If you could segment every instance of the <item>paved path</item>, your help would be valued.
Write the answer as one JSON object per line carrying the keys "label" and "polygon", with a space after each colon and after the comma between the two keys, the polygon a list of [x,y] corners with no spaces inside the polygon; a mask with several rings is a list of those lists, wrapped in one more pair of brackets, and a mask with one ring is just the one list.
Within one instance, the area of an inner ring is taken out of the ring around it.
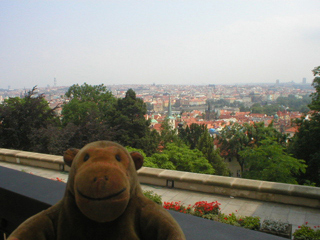
{"label": "paved path", "polygon": [[[312,227],[320,225],[320,209],[296,206],[277,203],[259,201],[255,200],[240,198],[234,198],[231,196],[225,196],[214,194],[209,194],[184,190],[174,189],[149,185],[142,185],[143,190],[151,190],[160,195],[161,195],[163,201],[180,201],[186,205],[193,204],[198,201],[209,201],[207,202],[217,201],[220,203],[221,211],[226,214],[234,213],[241,216],[259,216],[262,221],[267,218],[271,219],[284,221],[293,224],[293,233],[298,226],[308,222],[308,225]],[[36,175],[51,179],[56,179],[58,178],[67,183],[68,173],[40,168],[26,166],[3,162],[0,161],[0,166],[30,173]]]}

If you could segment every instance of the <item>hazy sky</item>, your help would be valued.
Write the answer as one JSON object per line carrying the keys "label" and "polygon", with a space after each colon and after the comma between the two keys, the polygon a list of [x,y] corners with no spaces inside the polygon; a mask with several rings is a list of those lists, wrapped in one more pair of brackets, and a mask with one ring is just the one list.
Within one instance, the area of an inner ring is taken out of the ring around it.
{"label": "hazy sky", "polygon": [[320,0],[251,0],[234,0],[209,1],[199,0],[188,1],[176,0],[114,1],[56,0],[28,1],[0,0],[0,88],[30,88],[36,85],[41,86],[53,85],[55,77],[59,86],[71,85],[76,83],[101,84],[155,83],[160,84],[224,84],[261,82],[266,83],[274,83],[278,79],[282,82],[294,81],[299,84],[305,76],[310,84],[313,78],[311,70],[320,64]]}

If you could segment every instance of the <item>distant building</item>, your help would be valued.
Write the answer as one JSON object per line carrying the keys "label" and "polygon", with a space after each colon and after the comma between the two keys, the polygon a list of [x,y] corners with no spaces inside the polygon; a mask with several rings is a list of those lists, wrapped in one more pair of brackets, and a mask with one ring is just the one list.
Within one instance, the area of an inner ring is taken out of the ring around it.
{"label": "distant building", "polygon": [[306,82],[306,78],[303,78],[302,81],[303,85],[304,84],[308,83]]}
{"label": "distant building", "polygon": [[168,112],[168,113],[167,117],[169,126],[173,129],[175,128],[175,118],[172,114],[171,98],[169,94]]}

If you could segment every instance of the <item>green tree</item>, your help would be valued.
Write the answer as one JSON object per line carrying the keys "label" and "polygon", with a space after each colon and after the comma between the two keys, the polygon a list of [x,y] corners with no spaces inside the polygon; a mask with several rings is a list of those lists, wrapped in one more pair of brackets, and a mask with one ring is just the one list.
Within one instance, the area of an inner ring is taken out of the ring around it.
{"label": "green tree", "polygon": [[242,174],[244,169],[245,159],[241,158],[239,154],[239,152],[249,145],[250,140],[246,133],[246,128],[243,126],[237,123],[233,123],[228,126],[225,126],[217,137],[219,141],[220,145],[221,153],[223,153],[223,155],[226,155],[231,158],[235,157],[239,164],[241,169],[241,176]]}
{"label": "green tree", "polygon": [[257,113],[261,114],[264,113],[264,110],[260,103],[254,103],[251,107],[252,114],[253,113]]}
{"label": "green tree", "polygon": [[262,140],[269,138],[275,138],[279,144],[285,144],[286,139],[286,135],[281,134],[277,130],[273,128],[272,124],[267,127],[265,127],[263,122],[259,123],[250,124],[246,123],[242,125],[238,123],[233,123],[223,128],[223,129],[217,137],[221,145],[221,152],[230,157],[235,157],[240,165],[241,171],[241,175],[243,174],[246,161],[246,159],[240,156],[239,152],[243,150],[247,147],[251,147],[252,148],[260,145]]}
{"label": "green tree", "polygon": [[269,138],[274,138],[280,144],[286,147],[287,135],[283,134],[276,130],[273,126],[273,121],[269,126],[265,127],[264,122],[256,122],[252,124],[247,123],[243,125],[245,129],[245,131],[248,137],[251,141],[249,142],[249,146],[258,146],[260,145],[262,140]]}
{"label": "green tree", "polygon": [[168,119],[166,119],[161,123],[160,138],[160,144],[165,148],[168,143],[177,142],[181,141],[178,136],[178,134],[177,129],[173,128],[169,125],[169,123]]}
{"label": "green tree", "polygon": [[[152,136],[156,136],[156,133],[154,131],[150,135],[150,121],[145,119],[144,115],[147,113],[146,106],[142,99],[136,97],[136,93],[131,89],[126,92],[126,96],[123,98],[118,100],[115,106],[115,110],[112,118],[110,121],[112,126],[117,130],[119,134],[116,139],[119,142],[123,145],[130,146],[136,148],[142,149],[148,154],[151,152],[156,152],[158,145],[158,143],[151,145],[148,143],[151,139]],[[155,142],[158,139],[154,139]]]}
{"label": "green tree", "polygon": [[320,113],[319,115],[320,107],[320,66],[314,68],[313,72],[315,77],[312,84],[316,91],[311,94],[312,102],[308,106],[313,112],[309,118],[302,117],[301,119],[297,119],[296,123],[299,129],[295,135],[289,147],[289,152],[293,154],[297,158],[305,160],[308,167],[307,168],[305,174],[299,175],[299,183],[303,184],[307,182],[315,183],[317,187],[320,186],[320,124]]}
{"label": "green tree", "polygon": [[208,131],[207,131],[202,134],[196,147],[199,151],[200,150],[213,167],[215,169],[215,173],[216,175],[229,176],[229,171],[228,166],[224,161],[224,160],[220,155],[219,149],[215,150],[214,147],[214,141],[213,137],[211,137]]}
{"label": "green tree", "polygon": [[147,157],[147,165],[145,166],[149,166],[151,167],[164,169],[175,170],[176,168],[172,162],[170,161],[169,156],[167,153],[156,153],[151,156],[152,157]]}
{"label": "green tree", "polygon": [[157,167],[162,168],[196,173],[213,174],[215,172],[213,168],[206,158],[203,156],[202,152],[197,149],[191,149],[183,143],[176,144],[178,143],[168,143],[166,148],[160,153],[156,153],[149,157],[148,161],[156,165]]}
{"label": "green tree", "polygon": [[64,104],[62,112],[63,120],[63,124],[65,127],[68,123],[72,123],[78,126],[87,122],[89,116],[93,114],[98,121],[103,121],[108,122],[112,116],[111,116],[114,109],[114,105],[116,101],[115,97],[106,88],[103,84],[93,86],[86,83],[80,86],[77,84],[72,85],[64,95],[69,99],[68,103]]}
{"label": "green tree", "polygon": [[239,107],[240,108],[240,112],[249,112],[250,110],[250,108],[245,106],[242,102]]}
{"label": "green tree", "polygon": [[[315,77],[313,81],[312,85],[315,89],[315,92],[311,94],[311,102],[308,106],[310,109],[315,111],[318,112],[320,111],[320,66],[313,68],[313,73]],[[316,114],[314,115],[318,115],[320,114]]]}
{"label": "green tree", "polygon": [[30,139],[32,145],[30,149],[31,151],[45,153],[58,155],[62,155],[65,150],[69,148],[81,148],[88,143],[95,141],[102,140],[112,140],[116,138],[117,132],[110,128],[109,125],[97,120],[96,113],[94,112],[86,117],[85,121],[79,125],[76,125],[72,123],[68,123],[67,125],[62,127],[56,126],[51,125],[45,128],[43,127],[35,130],[31,132]]}
{"label": "green tree", "polygon": [[245,166],[247,170],[244,174],[245,178],[268,181],[296,184],[298,184],[295,177],[301,173],[305,172],[306,165],[305,165],[303,160],[299,160],[291,156],[285,152],[285,148],[279,144],[276,140],[269,138],[262,140],[259,144],[252,148],[248,147],[238,153],[244,159],[246,159],[246,163]]}
{"label": "green tree", "polygon": [[158,150],[160,144],[161,138],[158,132],[154,129],[147,129],[146,131],[146,135],[142,138],[141,138],[139,142],[140,146],[143,146],[143,149],[147,156],[150,156],[155,153],[159,151]]}
{"label": "green tree", "polygon": [[270,116],[276,114],[279,110],[280,112],[280,106],[277,104],[269,104],[271,105],[267,105],[263,106],[263,113],[264,113]]}
{"label": "green tree", "polygon": [[291,95],[291,94],[287,97],[281,97],[277,98],[276,103],[279,105],[285,107],[283,108],[287,108],[292,111],[308,112],[309,111],[308,104],[312,103],[311,102],[311,97],[307,95],[302,96],[302,98],[298,98],[294,95]]}
{"label": "green tree", "polygon": [[[47,146],[41,146],[48,151],[60,151],[61,146],[62,145],[80,148],[90,142],[100,140],[114,140],[119,133],[112,128],[109,122],[113,115],[114,107],[116,100],[112,94],[103,84],[99,85],[91,85],[84,83],[83,85],[73,84],[64,95],[68,99],[63,106],[62,113],[62,123],[63,129],[56,129],[56,133],[51,136],[52,143],[48,142]],[[42,136],[35,136],[34,139],[40,138],[45,142],[46,138],[52,134],[44,129]],[[60,137],[54,141],[53,136]]]}
{"label": "green tree", "polygon": [[191,149],[195,149],[202,134],[207,131],[207,126],[204,124],[198,125],[200,124],[192,123],[189,128],[189,126],[188,126],[184,129],[180,129],[179,132],[179,136]]}
{"label": "green tree", "polygon": [[10,148],[29,151],[33,145],[30,140],[30,136],[33,131],[40,128],[45,128],[52,124],[58,124],[58,120],[56,117],[54,110],[49,107],[48,102],[44,98],[44,94],[36,95],[36,86],[30,91],[28,92],[24,98],[10,98],[0,105],[0,146],[4,148]]}

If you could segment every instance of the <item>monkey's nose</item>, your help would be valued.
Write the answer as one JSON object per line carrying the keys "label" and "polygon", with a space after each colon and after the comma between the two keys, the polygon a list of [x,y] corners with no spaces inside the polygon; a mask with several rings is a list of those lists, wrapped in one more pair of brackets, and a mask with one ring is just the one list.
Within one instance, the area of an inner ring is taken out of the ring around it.
{"label": "monkey's nose", "polygon": [[95,182],[100,181],[108,181],[108,177],[107,176],[104,176],[100,177],[94,177],[93,181]]}

